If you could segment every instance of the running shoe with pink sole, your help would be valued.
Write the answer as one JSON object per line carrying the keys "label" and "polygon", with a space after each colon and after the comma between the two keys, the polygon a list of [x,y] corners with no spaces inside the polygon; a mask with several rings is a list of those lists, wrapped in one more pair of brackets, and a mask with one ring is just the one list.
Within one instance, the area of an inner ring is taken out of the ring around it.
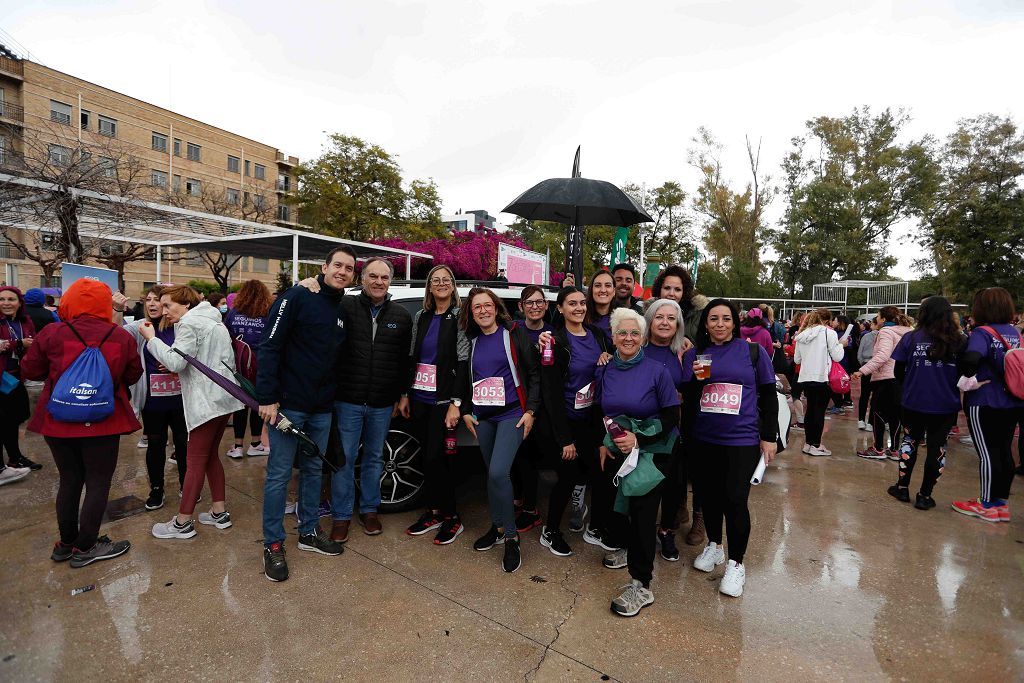
{"label": "running shoe with pink sole", "polygon": [[964,515],[976,517],[985,521],[992,522],[1001,522],[1003,514],[1002,508],[1006,508],[1005,513],[1007,522],[1009,518],[1008,506],[1003,506],[985,507],[978,498],[973,500],[955,501],[952,504],[952,508],[956,511]]}

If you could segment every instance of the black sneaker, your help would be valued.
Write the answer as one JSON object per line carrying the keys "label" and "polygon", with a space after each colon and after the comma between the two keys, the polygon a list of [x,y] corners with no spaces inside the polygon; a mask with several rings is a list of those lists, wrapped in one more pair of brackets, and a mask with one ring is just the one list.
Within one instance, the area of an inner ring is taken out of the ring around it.
{"label": "black sneaker", "polygon": [[[54,545],[51,555],[51,559],[56,562],[62,562],[71,559],[74,551],[72,544],[64,544],[58,541]],[[106,537],[99,537],[102,539]]]}
{"label": "black sneaker", "polygon": [[674,562],[679,560],[679,552],[675,542],[675,530],[658,530],[657,537],[660,543],[661,548],[660,553],[662,558],[668,561]]}
{"label": "black sneaker", "polygon": [[492,524],[491,528],[482,536],[475,541],[473,546],[476,551],[485,551],[491,549],[495,545],[505,543],[504,535],[500,532],[496,526]]}
{"label": "black sneaker", "polygon": [[408,535],[418,536],[422,535],[441,526],[443,521],[440,515],[434,514],[432,511],[428,510],[420,516],[418,520],[411,525],[405,530]]}
{"label": "black sneaker", "polygon": [[892,485],[886,490],[890,495],[902,502],[910,502],[909,492],[908,488],[903,487],[899,487],[896,485]]}
{"label": "black sneaker", "polygon": [[283,543],[276,542],[264,547],[264,570],[266,578],[274,582],[280,582],[288,579],[288,570]]}
{"label": "black sneaker", "polygon": [[920,510],[928,510],[935,507],[936,503],[932,497],[923,494],[919,492],[916,496],[914,507]]}
{"label": "black sneaker", "polygon": [[145,509],[151,511],[159,509],[164,506],[165,498],[163,488],[152,488],[145,504]]}
{"label": "black sneaker", "polygon": [[502,561],[503,569],[506,573],[512,573],[521,567],[522,562],[520,546],[520,540],[517,538],[509,538],[504,540],[505,544],[503,563]]}
{"label": "black sneaker", "polygon": [[74,549],[70,562],[71,568],[78,568],[86,566],[94,562],[114,558],[124,554],[130,549],[131,545],[129,541],[112,542],[107,536],[101,536],[91,548],[85,551]]}
{"label": "black sneaker", "polygon": [[309,551],[331,556],[342,555],[344,548],[340,542],[330,540],[329,536],[318,527],[312,533],[299,536],[298,547],[301,550]]}
{"label": "black sneaker", "polygon": [[545,525],[541,530],[540,543],[541,545],[548,548],[555,555],[564,557],[572,555],[572,549],[565,540],[560,530],[556,529],[549,530]]}
{"label": "black sneaker", "polygon": [[44,465],[33,461],[23,455],[19,456],[19,457],[11,459],[9,463],[11,467],[23,468],[27,468],[33,471],[39,471]]}
{"label": "black sneaker", "polygon": [[516,519],[517,530],[521,533],[529,531],[536,527],[541,526],[542,522],[541,518],[536,510],[532,511],[524,509],[517,514]]}
{"label": "black sneaker", "polygon": [[441,545],[446,545],[451,543],[465,530],[458,515],[454,515],[449,517],[445,517],[434,539],[434,544]]}

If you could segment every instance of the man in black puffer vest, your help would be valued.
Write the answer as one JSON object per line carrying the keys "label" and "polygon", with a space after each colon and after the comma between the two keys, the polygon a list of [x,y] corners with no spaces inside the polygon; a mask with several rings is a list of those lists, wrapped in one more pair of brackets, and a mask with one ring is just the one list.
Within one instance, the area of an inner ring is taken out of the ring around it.
{"label": "man in black puffer vest", "polygon": [[345,465],[332,479],[332,540],[346,542],[355,502],[354,467],[360,443],[362,443],[359,519],[367,535],[380,535],[382,528],[377,513],[381,498],[380,479],[383,463],[383,447],[396,405],[408,386],[412,320],[408,310],[390,300],[388,292],[393,272],[390,262],[381,258],[370,258],[363,267],[361,277],[363,290],[359,295],[343,297],[342,304],[347,328],[335,407],[342,444],[346,457]]}

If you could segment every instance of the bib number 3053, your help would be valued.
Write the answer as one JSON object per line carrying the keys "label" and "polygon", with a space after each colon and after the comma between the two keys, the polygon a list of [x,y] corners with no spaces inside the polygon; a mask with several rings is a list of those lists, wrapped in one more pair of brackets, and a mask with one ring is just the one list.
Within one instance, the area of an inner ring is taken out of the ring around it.
{"label": "bib number 3053", "polygon": [[701,396],[700,405],[700,412],[738,415],[740,411],[742,398],[742,385],[729,383],[712,383],[705,386]]}
{"label": "bib number 3053", "polygon": [[490,377],[473,383],[473,394],[472,401],[475,406],[502,406],[506,405],[504,379],[500,377]]}
{"label": "bib number 3053", "polygon": [[418,363],[416,369],[416,375],[413,385],[413,389],[424,391],[432,392],[436,391],[436,374],[437,370],[436,365]]}

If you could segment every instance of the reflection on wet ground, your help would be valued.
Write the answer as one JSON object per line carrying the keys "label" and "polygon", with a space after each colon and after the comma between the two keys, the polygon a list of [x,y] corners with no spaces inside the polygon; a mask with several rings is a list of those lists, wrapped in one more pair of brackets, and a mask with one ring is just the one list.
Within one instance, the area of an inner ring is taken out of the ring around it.
{"label": "reflection on wet ground", "polygon": [[[336,559],[297,551],[293,516],[288,518],[290,581],[273,585],[261,575],[261,520],[263,459],[225,460],[234,528],[223,531],[201,526],[196,539],[159,542],[148,533],[152,523],[170,518],[171,507],[106,523],[104,532],[134,543],[126,557],[76,570],[48,559],[56,528],[52,507],[57,475],[41,439],[31,434],[24,441],[27,453],[47,466],[28,480],[0,488],[0,531],[6,556],[3,575],[4,617],[0,626],[0,677],[4,680],[217,678],[222,680],[387,677],[394,680],[709,680],[932,679],[1021,680],[1024,671],[1024,507],[1010,524],[991,525],[955,514],[949,501],[977,494],[977,461],[972,448],[953,442],[934,511],[920,512],[884,493],[896,476],[895,463],[859,460],[852,452],[868,438],[848,418],[829,421],[831,458],[804,457],[800,435],[751,496],[753,524],[744,597],[734,600],[716,592],[721,569],[709,577],[691,568],[698,549],[682,545],[682,561],[655,563],[655,604],[633,619],[616,618],[607,606],[628,575],[600,567],[601,554],[575,534],[566,534],[576,555],[559,559],[537,544],[537,529],[524,536],[524,567],[512,576],[500,572],[500,551],[473,552],[471,542],[488,524],[482,482],[473,482],[462,509],[468,531],[449,547],[403,534],[416,512],[384,516],[385,534],[371,539],[355,526],[346,553]],[[111,499],[148,494],[143,454],[131,437],[124,439]],[[72,596],[71,590],[91,585],[96,589]]]}

